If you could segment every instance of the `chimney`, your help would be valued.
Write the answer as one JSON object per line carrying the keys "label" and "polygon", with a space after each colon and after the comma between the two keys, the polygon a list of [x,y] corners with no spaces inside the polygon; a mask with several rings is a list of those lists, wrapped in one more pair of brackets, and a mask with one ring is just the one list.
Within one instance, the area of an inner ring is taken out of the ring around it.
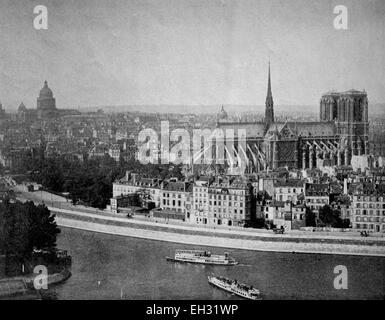
{"label": "chimney", "polygon": [[348,191],[347,178],[344,178],[344,181],[343,192],[346,196],[348,193]]}
{"label": "chimney", "polygon": [[130,177],[130,171],[126,171],[125,177],[126,181],[129,181]]}

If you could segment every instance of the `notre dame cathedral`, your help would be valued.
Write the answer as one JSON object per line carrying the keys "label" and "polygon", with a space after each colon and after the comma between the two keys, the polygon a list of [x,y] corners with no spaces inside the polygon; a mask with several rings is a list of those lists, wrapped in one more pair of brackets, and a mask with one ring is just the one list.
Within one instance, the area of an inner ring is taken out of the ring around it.
{"label": "notre dame cathedral", "polygon": [[217,128],[238,130],[243,128],[246,133],[246,150],[240,150],[239,145],[234,152],[246,155],[247,162],[244,169],[250,172],[257,172],[263,170],[284,167],[300,169],[314,168],[320,166],[349,165],[353,155],[368,155],[368,101],[366,92],[353,90],[342,92],[328,92],[321,97],[320,104],[320,119],[316,122],[275,122],[269,63],[267,96],[265,106],[265,119],[260,122],[233,122],[229,121],[227,114],[223,108],[218,116]]}

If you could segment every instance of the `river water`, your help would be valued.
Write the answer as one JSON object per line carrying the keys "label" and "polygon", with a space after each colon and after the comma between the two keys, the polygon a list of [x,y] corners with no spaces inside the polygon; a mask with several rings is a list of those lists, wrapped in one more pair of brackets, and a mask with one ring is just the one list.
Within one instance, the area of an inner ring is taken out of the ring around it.
{"label": "river water", "polygon": [[[208,266],[167,262],[165,256],[172,256],[176,249],[193,249],[193,246],[141,239],[102,234],[66,228],[62,228],[62,232],[58,238],[58,247],[69,251],[73,258],[72,277],[64,283],[51,288],[49,297],[56,299],[225,299],[235,300],[239,298],[209,285],[207,281],[207,274],[223,275],[254,286],[262,292],[264,299],[384,299],[384,286],[385,258],[333,255],[261,252],[231,249],[227,250],[240,264],[236,266]],[[338,264],[346,266],[348,273],[348,288],[337,290],[333,284],[335,278],[334,269]],[[221,248],[199,247],[217,253],[223,253],[225,249]]]}

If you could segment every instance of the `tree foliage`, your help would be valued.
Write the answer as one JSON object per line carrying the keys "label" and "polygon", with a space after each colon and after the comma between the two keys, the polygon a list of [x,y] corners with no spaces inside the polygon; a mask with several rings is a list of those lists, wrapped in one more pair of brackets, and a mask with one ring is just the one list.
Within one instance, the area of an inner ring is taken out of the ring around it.
{"label": "tree foliage", "polygon": [[306,227],[316,227],[316,217],[315,213],[310,209],[312,208],[306,207],[305,219],[305,223]]}
{"label": "tree foliage", "polygon": [[39,249],[54,249],[56,246],[56,239],[57,235],[60,231],[56,225],[55,218],[45,205],[41,205],[35,206],[33,202],[20,203],[22,202],[11,203],[6,201],[0,204],[0,250],[7,255],[13,255],[22,258],[26,258],[30,256],[34,248]]}
{"label": "tree foliage", "polygon": [[319,209],[319,218],[321,225],[326,226],[337,228],[345,228],[349,227],[350,223],[351,222],[347,219],[341,219],[341,214],[340,210],[336,209],[333,209],[330,205],[326,205]]}
{"label": "tree foliage", "polygon": [[100,158],[90,159],[83,162],[72,160],[66,160],[61,158],[39,159],[35,159],[33,164],[30,166],[32,171],[31,178],[41,184],[47,189],[56,192],[68,192],[71,200],[73,204],[84,203],[91,206],[99,208],[105,208],[112,196],[112,183],[118,178],[123,177],[126,171],[130,171],[138,173],[143,176],[156,177],[163,179],[174,177],[179,179],[183,179],[182,170],[182,165],[162,165],[150,164],[144,165],[136,161],[122,162],[124,161],[117,162],[108,156]]}

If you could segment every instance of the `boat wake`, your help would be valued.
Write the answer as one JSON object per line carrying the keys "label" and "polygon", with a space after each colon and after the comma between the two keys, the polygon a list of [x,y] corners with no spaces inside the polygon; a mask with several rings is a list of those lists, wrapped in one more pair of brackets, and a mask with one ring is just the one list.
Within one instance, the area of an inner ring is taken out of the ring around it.
{"label": "boat wake", "polygon": [[251,267],[255,265],[247,264],[240,263],[236,265],[238,266],[236,267],[242,267],[240,266],[245,267]]}

